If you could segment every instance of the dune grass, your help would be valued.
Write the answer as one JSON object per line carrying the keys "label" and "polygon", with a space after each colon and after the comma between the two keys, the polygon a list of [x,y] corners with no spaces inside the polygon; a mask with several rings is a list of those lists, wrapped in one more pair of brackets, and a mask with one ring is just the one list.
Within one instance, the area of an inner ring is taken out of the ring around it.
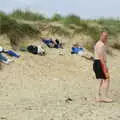
{"label": "dune grass", "polygon": [[117,36],[115,35],[119,34],[120,30],[120,20],[115,19],[111,18],[107,19],[100,18],[102,19],[98,19],[97,22],[99,24],[103,26],[104,27],[104,31],[105,30],[111,35]]}
{"label": "dune grass", "polygon": [[65,18],[63,16],[57,13],[56,13],[49,19],[52,21],[61,21]]}
{"label": "dune grass", "polygon": [[46,19],[43,15],[39,13],[35,13],[28,10],[24,11],[18,9],[14,10],[10,15],[9,13],[9,17],[17,19],[28,20],[32,21],[45,20]]}
{"label": "dune grass", "polygon": [[72,14],[71,15],[67,15],[69,16],[64,17],[62,21],[64,25],[71,25],[72,24],[80,26],[80,17],[76,15]]}
{"label": "dune grass", "polygon": [[[0,34],[7,34],[7,35],[11,42],[10,42],[12,46],[19,46],[19,44],[20,40],[26,36],[30,37],[34,37],[38,35],[40,32],[41,31],[47,31],[51,34],[53,35],[57,34],[57,35],[66,37],[75,36],[81,34],[83,34],[90,37],[93,40],[86,42],[86,45],[85,45],[87,49],[92,50],[92,48],[95,43],[99,38],[99,33],[102,31],[107,31],[112,39],[113,39],[113,36],[115,40],[111,46],[113,48],[120,49],[120,44],[118,44],[117,36],[119,36],[120,28],[120,20],[109,18],[111,19],[106,19],[102,18],[95,20],[84,20],[79,17],[79,16],[72,14],[65,16],[59,15],[61,14],[56,13],[51,17],[49,18],[39,13],[35,13],[31,11],[28,10],[24,11],[18,9],[7,15],[3,12],[0,12]],[[16,21],[17,20],[22,20],[31,21],[33,22],[32,26],[28,21],[28,24]],[[40,22],[43,24],[37,24],[35,28],[34,22]],[[60,24],[62,25],[58,26],[60,25],[54,25],[54,22]],[[52,24],[52,25],[50,24],[51,22]]]}
{"label": "dune grass", "polygon": [[6,15],[2,13],[0,15],[0,34],[7,34],[8,37],[10,41],[11,45],[13,48],[13,49],[17,49],[17,48],[19,45],[21,39],[26,36],[33,37],[34,37],[40,32],[38,31],[37,30],[32,28],[30,25],[26,24],[17,23],[16,21],[10,18]]}

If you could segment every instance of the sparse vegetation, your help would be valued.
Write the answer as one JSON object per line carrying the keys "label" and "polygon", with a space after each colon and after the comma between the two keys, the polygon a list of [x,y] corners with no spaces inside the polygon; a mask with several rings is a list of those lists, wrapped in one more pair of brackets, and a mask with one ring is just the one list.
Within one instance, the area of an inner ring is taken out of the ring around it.
{"label": "sparse vegetation", "polygon": [[97,22],[98,24],[102,25],[104,30],[107,31],[109,31],[107,32],[111,35],[117,36],[115,35],[119,34],[120,30],[120,20],[109,18],[111,19],[98,19]]}
{"label": "sparse vegetation", "polygon": [[[13,48],[20,45],[19,44],[19,43],[21,39],[27,36],[30,37],[34,37],[38,35],[41,31],[47,31],[53,35],[58,34],[56,35],[68,37],[77,35],[82,33],[83,34],[88,36],[91,37],[91,41],[86,42],[86,43],[85,47],[90,50],[92,50],[92,48],[96,41],[97,40],[99,39],[99,35],[100,31],[107,31],[110,35],[111,38],[118,39],[117,37],[119,36],[120,28],[120,20],[112,19],[107,19],[89,20],[82,20],[80,17],[73,14],[66,16],[63,17],[62,15],[56,13],[50,18],[44,17],[44,15],[37,13],[32,12],[27,10],[28,11],[23,11],[18,9],[9,14],[8,15],[3,12],[0,12],[0,34],[7,34],[7,35],[11,42],[11,46],[12,44]],[[118,41],[116,40],[111,45],[111,47],[116,49],[120,49],[120,45]],[[27,22],[20,22],[17,20],[23,20]],[[54,25],[54,22],[59,24],[61,25]],[[30,23],[31,21],[32,23],[32,24]],[[37,25],[36,23],[37,21]]]}
{"label": "sparse vegetation", "polygon": [[23,11],[18,9],[14,11],[12,12],[14,13],[9,14],[9,16],[16,19],[29,20],[33,21],[44,20],[46,19],[43,15],[38,13],[34,13],[30,11],[26,10],[27,11]]}
{"label": "sparse vegetation", "polygon": [[63,28],[59,26],[52,26],[50,27],[51,31],[50,31],[53,35],[56,34],[60,36],[68,36],[69,38],[70,34],[69,31],[68,31]]}
{"label": "sparse vegetation", "polygon": [[25,37],[26,36],[34,37],[40,32],[36,30],[31,27],[30,25],[26,24],[17,23],[15,20],[11,19],[6,15],[4,14],[0,14],[0,34],[7,34],[7,35],[10,40],[11,46],[14,48],[12,49],[17,49],[17,48],[19,45],[21,38]]}
{"label": "sparse vegetation", "polygon": [[80,26],[80,17],[79,17],[75,15],[69,15],[65,17],[64,17],[62,21],[64,25],[68,26],[66,25],[72,25],[72,24]]}
{"label": "sparse vegetation", "polygon": [[60,14],[57,13],[53,15],[51,19],[51,21],[60,21],[64,19]]}

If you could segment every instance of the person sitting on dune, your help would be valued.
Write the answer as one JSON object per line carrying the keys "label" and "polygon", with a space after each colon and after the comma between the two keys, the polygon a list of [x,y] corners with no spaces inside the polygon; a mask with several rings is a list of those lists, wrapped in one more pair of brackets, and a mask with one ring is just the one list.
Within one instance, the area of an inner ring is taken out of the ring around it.
{"label": "person sitting on dune", "polygon": [[76,54],[83,55],[84,51],[84,48],[79,44],[77,43],[73,45],[71,49],[71,54]]}
{"label": "person sitting on dune", "polygon": [[76,43],[76,45],[75,43],[71,49],[71,54],[77,54],[84,58],[88,60],[92,60],[93,62],[94,58],[93,55],[90,54],[86,49],[82,47],[83,46],[78,43]]}
{"label": "person sitting on dune", "polygon": [[63,48],[63,43],[58,40],[59,39],[54,40],[51,38],[49,39],[41,38],[42,42],[46,44],[49,48],[54,48],[58,49],[59,48]]}

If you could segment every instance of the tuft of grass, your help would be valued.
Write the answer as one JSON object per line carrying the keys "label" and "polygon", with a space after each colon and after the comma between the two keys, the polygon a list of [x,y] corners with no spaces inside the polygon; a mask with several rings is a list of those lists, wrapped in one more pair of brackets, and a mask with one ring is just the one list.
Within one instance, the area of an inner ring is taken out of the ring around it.
{"label": "tuft of grass", "polygon": [[107,19],[102,18],[95,21],[97,22],[97,23],[103,26],[103,30],[108,32],[111,36],[117,36],[115,35],[119,34],[120,30],[120,20],[115,19],[111,18]]}
{"label": "tuft of grass", "polygon": [[18,9],[14,11],[10,14],[8,15],[11,17],[16,19],[29,20],[34,21],[45,20],[46,19],[42,14],[31,12],[33,11],[27,11],[29,10],[23,11]]}
{"label": "tuft of grass", "polygon": [[21,39],[26,36],[30,37],[34,37],[38,35],[39,31],[36,30],[31,27],[30,25],[26,24],[21,24],[16,22],[15,20],[11,19],[7,16],[3,14],[1,14],[0,17],[0,34],[7,34],[7,35],[10,40],[11,46],[14,48],[12,49],[17,49],[18,45],[19,47],[20,41]]}
{"label": "tuft of grass", "polygon": [[63,21],[62,19],[63,24],[67,26],[68,25],[75,24],[73,25],[78,25],[79,27],[80,23],[80,17],[76,15],[72,14],[70,15],[69,15],[63,18]]}
{"label": "tuft of grass", "polygon": [[56,13],[51,17],[52,18],[49,20],[53,21],[60,21],[64,19],[60,14]]}
{"label": "tuft of grass", "polygon": [[91,37],[94,41],[95,42],[97,42],[95,41],[99,39],[99,35],[100,31],[99,28],[93,26],[89,26],[89,23],[88,23],[84,21],[82,21],[80,25],[80,27],[78,27],[74,30],[74,34],[78,34],[83,33],[86,35]]}
{"label": "tuft of grass", "polygon": [[2,11],[0,11],[0,17],[3,16],[7,15]]}

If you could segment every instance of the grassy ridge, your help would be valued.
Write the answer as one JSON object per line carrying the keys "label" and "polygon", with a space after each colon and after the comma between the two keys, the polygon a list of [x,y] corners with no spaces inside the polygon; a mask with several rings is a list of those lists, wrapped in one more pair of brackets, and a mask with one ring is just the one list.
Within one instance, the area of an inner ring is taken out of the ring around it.
{"label": "grassy ridge", "polygon": [[[18,46],[19,44],[20,39],[26,36],[33,37],[39,34],[41,30],[42,31],[48,31],[52,34],[58,34],[59,36],[63,36],[67,37],[70,36],[74,36],[78,34],[83,34],[91,37],[92,41],[91,41],[86,44],[86,48],[88,49],[92,49],[93,44],[99,39],[99,35],[100,31],[107,31],[112,39],[114,38],[114,41],[112,41],[111,47],[118,49],[120,49],[120,44],[119,40],[115,40],[119,38],[120,26],[120,20],[112,19],[107,19],[89,20],[84,20],[82,19],[78,16],[73,14],[65,16],[63,16],[59,14],[55,14],[50,18],[44,16],[44,15],[37,13],[36,13],[29,11],[23,11],[18,9],[7,15],[3,12],[0,12],[0,34],[7,34],[11,42],[11,45],[14,46]],[[33,23],[33,27],[29,24],[22,23],[18,22],[15,21],[17,20],[23,20],[32,21]],[[34,27],[34,22],[39,22],[43,23],[36,26],[36,28]],[[57,26],[53,24],[52,25],[48,23],[55,23],[53,22],[57,23],[56,22],[60,24],[60,26]],[[39,27],[41,29],[35,29]],[[90,46],[89,44],[90,42]]]}
{"label": "grassy ridge", "polygon": [[17,49],[17,48],[19,45],[21,39],[26,36],[32,37],[36,36],[39,32],[38,30],[34,29],[29,25],[27,24],[22,24],[15,21],[17,20],[14,20],[9,17],[2,12],[0,12],[0,34],[7,34],[8,37],[10,41],[11,45],[13,48],[13,49]]}
{"label": "grassy ridge", "polygon": [[31,11],[22,11],[18,9],[14,11],[10,14],[9,13],[9,17],[16,18],[16,19],[29,20],[33,21],[44,20],[46,19],[42,14],[30,12]]}

